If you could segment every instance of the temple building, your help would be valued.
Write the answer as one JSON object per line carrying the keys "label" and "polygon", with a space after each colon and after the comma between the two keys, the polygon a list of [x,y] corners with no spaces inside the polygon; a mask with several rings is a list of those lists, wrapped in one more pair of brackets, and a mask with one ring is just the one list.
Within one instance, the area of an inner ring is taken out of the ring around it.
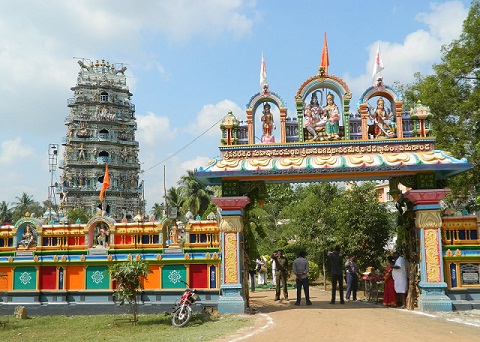
{"label": "temple building", "polygon": [[[142,184],[139,180],[140,164],[138,159],[139,143],[134,139],[137,126],[135,118],[135,107],[131,100],[132,94],[127,86],[124,66],[120,64],[111,64],[105,60],[93,62],[79,60],[80,69],[75,87],[70,88],[73,92],[73,98],[68,99],[69,115],[64,119],[68,130],[62,142],[65,147],[64,158],[59,167],[64,170],[57,191],[60,196],[60,209],[65,212],[72,208],[88,208],[93,215],[100,208],[116,220],[131,219],[139,212],[144,212],[144,205]],[[110,177],[110,185],[107,191],[102,205],[99,199],[99,194],[107,163]]]}
{"label": "temple building", "polygon": [[[434,115],[427,106],[418,103],[407,112],[399,95],[380,78],[361,95],[353,112],[349,109],[352,96],[347,84],[337,76],[329,74],[323,59],[318,73],[305,80],[294,95],[296,112],[288,118],[286,102],[266,84],[251,96],[244,113],[226,113],[220,125],[220,154],[195,170],[194,177],[206,186],[221,185],[221,197],[210,198],[219,210],[209,214],[206,220],[172,211],[160,218],[144,218],[142,184],[139,180],[138,143],[135,139],[135,111],[124,73],[127,68],[102,61],[93,63],[81,61],[73,98],[68,101],[70,115],[66,118],[67,134],[63,142],[65,149],[62,178],[57,189],[61,195],[61,209],[88,208],[92,211],[88,222],[55,221],[32,217],[29,213],[13,224],[0,227],[0,315],[21,303],[33,314],[78,314],[115,313],[116,298],[112,295],[116,286],[108,267],[117,262],[145,260],[150,271],[138,296],[139,311],[145,313],[158,313],[171,306],[181,296],[186,284],[197,290],[203,305],[217,307],[219,313],[244,313],[248,303],[247,265],[244,223],[255,200],[260,205],[268,198],[267,183],[284,183],[375,181],[388,182],[388,191],[381,191],[396,202],[396,209],[408,218],[413,238],[419,276],[417,306],[419,311],[443,311],[477,309],[480,302],[480,221],[478,216],[444,212],[441,203],[450,190],[446,188],[448,179],[472,168],[471,163],[438,149],[430,120]],[[105,195],[101,202],[99,194]]]}

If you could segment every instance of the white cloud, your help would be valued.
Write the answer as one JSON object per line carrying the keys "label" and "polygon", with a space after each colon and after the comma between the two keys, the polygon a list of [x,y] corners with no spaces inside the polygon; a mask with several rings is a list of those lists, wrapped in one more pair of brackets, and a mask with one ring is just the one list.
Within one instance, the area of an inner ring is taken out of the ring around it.
{"label": "white cloud", "polygon": [[142,148],[157,147],[168,143],[175,136],[176,130],[170,126],[170,121],[168,117],[164,116],[159,116],[152,112],[150,112],[145,115],[136,115],[137,127],[137,131],[136,136]]}
{"label": "white cloud", "polygon": [[1,143],[0,158],[0,167],[10,168],[20,161],[28,158],[34,156],[34,150],[31,146],[22,145],[21,138],[17,137],[16,139],[12,140],[8,140]]}
{"label": "white cloud", "polygon": [[196,158],[182,162],[180,165],[181,168],[184,172],[185,175],[188,170],[194,170],[200,166],[205,166],[212,158],[200,156],[196,157]]}
{"label": "white cloud", "polygon": [[469,10],[463,6],[462,2],[458,1],[451,1],[440,4],[435,3],[429,4],[432,12],[428,13],[419,13],[416,17],[417,20],[426,24],[429,26],[429,30],[432,36],[437,38],[440,42],[442,44],[450,43],[453,39],[457,39],[461,32],[462,26],[458,24],[463,22],[466,17]]}
{"label": "white cloud", "polygon": [[227,32],[233,34],[234,37],[241,37],[250,33],[255,20],[249,17],[248,12],[251,8],[250,4],[246,4],[241,0],[205,0],[199,1],[178,0],[169,2],[149,1],[142,1],[140,6],[136,1],[131,12],[136,20],[153,31],[164,33],[170,40],[177,41],[189,41],[193,36],[211,37],[215,37]]}
{"label": "white cloud", "polygon": [[238,118],[245,117],[245,111],[240,108],[237,104],[227,99],[222,101],[215,104],[204,105],[201,110],[197,116],[196,120],[190,124],[189,128],[189,132],[199,135],[203,133],[208,130],[205,134],[211,137],[220,137],[219,128],[220,120],[231,111]]}
{"label": "white cloud", "polygon": [[[11,203],[15,201],[15,197],[20,197],[24,191],[36,200],[41,201],[47,199],[47,185],[49,184],[48,173],[48,159],[42,154],[35,153],[34,148],[23,143],[20,137],[10,140],[3,141],[0,145],[0,167],[2,170],[2,175],[0,178],[0,189],[2,189],[2,197],[0,200],[4,200]],[[42,184],[46,186],[38,186]]]}
{"label": "white cloud", "polygon": [[455,39],[459,38],[462,31],[463,21],[467,15],[468,9],[463,7],[463,3],[456,1],[439,4],[431,4],[431,12],[418,14],[416,18],[419,21],[424,23],[428,26],[428,30],[420,29],[409,34],[404,38],[403,42],[398,43],[385,41],[375,42],[368,47],[369,54],[369,58],[365,68],[366,73],[356,78],[352,79],[348,74],[344,76],[344,80],[349,84],[350,89],[353,94],[362,94],[365,89],[365,84],[371,84],[373,66],[378,44],[380,43],[382,60],[385,68],[382,73],[385,84],[390,85],[397,81],[401,83],[407,83],[412,81],[412,75],[417,72],[421,72],[422,74],[431,73],[432,64],[440,62],[441,52],[441,47]]}

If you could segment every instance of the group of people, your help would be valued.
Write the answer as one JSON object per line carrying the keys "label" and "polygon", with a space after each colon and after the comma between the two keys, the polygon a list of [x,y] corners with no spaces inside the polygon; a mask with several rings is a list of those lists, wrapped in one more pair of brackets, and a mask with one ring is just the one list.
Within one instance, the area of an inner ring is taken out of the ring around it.
{"label": "group of people", "polygon": [[387,258],[388,262],[385,270],[384,279],[384,290],[383,305],[395,307],[400,303],[400,308],[406,308],[406,297],[408,289],[408,278],[407,261],[397,252],[395,252]]}
{"label": "group of people", "polygon": [[[283,296],[285,300],[288,300],[287,280],[288,274],[288,260],[285,256],[283,250],[279,249],[274,251],[271,256],[271,260],[270,260],[272,272],[272,285],[275,286],[276,291],[275,300],[280,300],[281,289],[283,289]],[[255,268],[249,270],[250,285],[250,289],[253,293],[255,290],[255,274],[257,274],[258,285],[267,285],[267,267],[268,261],[263,255],[257,255],[255,262]],[[307,274],[308,272],[308,264],[307,266]]]}
{"label": "group of people", "polygon": [[328,93],[326,98],[327,104],[323,108],[319,105],[317,93],[313,92],[310,103],[306,106],[304,124],[305,128],[312,136],[311,141],[319,140],[320,136],[317,131],[325,127],[326,136],[328,140],[339,139],[339,129],[340,113],[338,107],[334,102],[334,96],[332,93]]}
{"label": "group of people", "polygon": [[[406,308],[406,297],[408,289],[408,266],[406,260],[397,252],[395,252],[387,258],[388,262],[384,274],[384,288],[383,305],[388,306]],[[340,248],[338,245],[334,250],[328,253],[331,263],[332,285],[332,294],[330,304],[335,304],[337,285],[340,299],[340,304],[344,304],[345,300],[349,301],[351,300],[356,301],[359,281],[359,269],[354,255],[349,256],[345,264],[345,276],[347,287],[344,301],[343,292],[343,273],[342,269],[343,261],[343,256],[340,252]]]}
{"label": "group of people", "polygon": [[[272,283],[275,287],[275,301],[279,301],[282,293],[284,300],[289,300],[287,284],[289,265],[288,259],[286,258],[282,249],[274,251],[271,256],[272,274]],[[306,258],[306,252],[301,251],[298,257],[293,261],[292,268],[292,273],[296,276],[297,298],[295,305],[300,305],[302,287],[304,291],[306,300],[306,305],[312,305],[309,296],[309,286],[308,273],[309,271],[308,262]],[[267,261],[265,257],[258,254],[255,261],[256,267],[254,271],[250,270],[250,287],[251,291],[255,291],[255,273],[258,273],[258,284],[263,285],[267,284],[266,276],[267,272]]]}
{"label": "group of people", "polygon": [[[267,277],[268,267],[268,263],[271,263],[272,276],[272,280],[271,284],[276,287],[276,274],[277,264],[273,258],[269,261],[262,255],[258,254],[254,261],[254,267],[249,269],[249,275],[250,289],[253,293],[255,290],[255,277],[257,277],[257,284],[260,286],[264,286],[268,285]],[[273,255],[277,255],[281,252],[283,255],[283,250],[279,251],[275,250]]]}
{"label": "group of people", "polygon": [[[330,304],[335,304],[338,290],[340,304],[345,304],[345,301],[356,301],[359,282],[359,268],[354,255],[350,255],[344,263],[344,257],[339,246],[336,246],[333,250],[328,252],[327,255],[330,260],[331,282],[331,297]],[[385,279],[383,305],[395,307],[399,304],[401,308],[405,308],[408,285],[408,281],[407,262],[398,252],[394,252],[388,259],[388,263],[385,270],[384,281]],[[306,305],[312,305],[309,292],[309,281],[308,277],[309,269],[306,251],[301,251],[296,259],[292,262],[292,272],[295,276],[296,288],[296,301],[294,305],[299,306],[302,298],[302,287],[305,297]],[[289,263],[282,250],[277,250],[271,256],[273,283],[275,286],[275,301],[280,300],[280,296],[282,291],[284,300],[288,300],[287,281]],[[265,266],[264,272],[258,272],[258,284],[266,284],[266,267],[267,261],[265,257],[258,255],[256,261],[257,266]],[[346,292],[344,298],[344,293],[343,280],[346,279]]]}

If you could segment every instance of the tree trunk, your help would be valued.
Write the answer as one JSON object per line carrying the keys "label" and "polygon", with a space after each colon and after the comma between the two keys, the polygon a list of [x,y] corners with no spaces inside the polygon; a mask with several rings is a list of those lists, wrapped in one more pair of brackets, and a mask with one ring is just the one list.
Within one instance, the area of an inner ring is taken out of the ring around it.
{"label": "tree trunk", "polygon": [[416,268],[417,264],[413,262],[409,263],[409,281],[408,292],[406,300],[406,308],[409,310],[414,310],[418,295],[417,286],[417,275]]}

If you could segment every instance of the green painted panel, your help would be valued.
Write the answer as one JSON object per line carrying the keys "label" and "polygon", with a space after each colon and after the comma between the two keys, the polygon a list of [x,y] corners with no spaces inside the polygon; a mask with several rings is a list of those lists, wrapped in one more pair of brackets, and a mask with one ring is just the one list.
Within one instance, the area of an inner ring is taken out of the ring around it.
{"label": "green painted panel", "polygon": [[110,276],[109,271],[107,266],[89,266],[86,271],[86,290],[95,289],[110,289]]}
{"label": "green painted panel", "polygon": [[185,286],[180,280],[187,281],[186,274],[186,269],[184,265],[166,265],[162,267],[162,288],[166,289],[169,288],[185,288]]}
{"label": "green painted panel", "polygon": [[36,290],[37,278],[37,271],[35,267],[32,266],[28,267],[16,267],[14,271],[14,279],[13,290]]}

